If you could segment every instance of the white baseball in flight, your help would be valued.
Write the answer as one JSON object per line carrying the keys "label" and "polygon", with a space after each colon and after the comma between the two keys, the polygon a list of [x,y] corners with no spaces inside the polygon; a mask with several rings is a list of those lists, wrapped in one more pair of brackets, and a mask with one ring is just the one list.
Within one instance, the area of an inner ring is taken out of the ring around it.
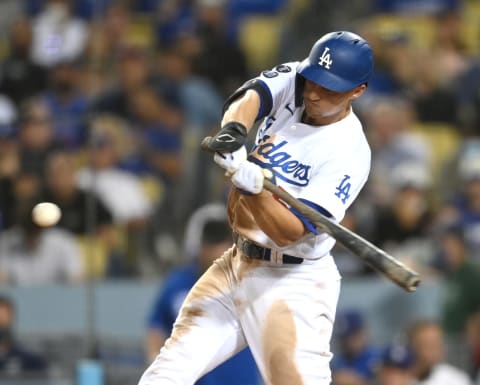
{"label": "white baseball in flight", "polygon": [[35,205],[32,211],[32,218],[33,222],[39,226],[44,227],[48,227],[53,226],[57,224],[61,217],[61,211],[59,207],[55,204],[50,202],[42,202]]}

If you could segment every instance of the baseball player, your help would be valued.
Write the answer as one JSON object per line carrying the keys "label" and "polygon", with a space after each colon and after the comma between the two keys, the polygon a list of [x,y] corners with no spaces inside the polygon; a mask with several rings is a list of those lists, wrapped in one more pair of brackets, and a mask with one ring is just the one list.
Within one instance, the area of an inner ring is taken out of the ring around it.
{"label": "baseball player", "polygon": [[[245,83],[226,100],[221,129],[209,142],[209,148],[215,152],[214,161],[225,169],[233,184],[228,203],[228,214],[234,237],[234,245],[218,258],[194,286],[185,299],[171,335],[154,361],[140,379],[139,385],[188,385],[248,345],[267,385],[330,385],[330,342],[340,287],[340,276],[330,252],[335,242],[329,235],[319,232],[311,222],[262,187],[265,168],[273,175],[272,181],[301,201],[339,222],[366,182],[370,167],[370,149],[359,121],[350,104],[364,92],[373,69],[373,55],[369,45],[362,37],[350,32],[340,31],[326,34],[317,41],[305,61],[282,64]],[[258,129],[254,147],[248,154],[245,145],[248,132],[257,120],[263,120]]]}

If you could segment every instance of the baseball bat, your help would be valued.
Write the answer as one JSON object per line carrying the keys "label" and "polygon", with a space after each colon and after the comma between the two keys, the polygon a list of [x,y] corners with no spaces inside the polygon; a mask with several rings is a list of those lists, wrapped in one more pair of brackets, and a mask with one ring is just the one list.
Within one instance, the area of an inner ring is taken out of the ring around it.
{"label": "baseball bat", "polygon": [[[352,231],[337,223],[295,198],[287,192],[274,184],[266,178],[263,179],[263,188],[269,191],[281,199],[296,210],[315,225],[318,230],[329,234],[363,261],[375,270],[388,278],[404,289],[409,292],[414,292],[420,283],[420,279],[419,274],[394,257],[365,239]],[[208,144],[210,137],[206,137],[201,144],[201,148],[206,151],[210,151]]]}

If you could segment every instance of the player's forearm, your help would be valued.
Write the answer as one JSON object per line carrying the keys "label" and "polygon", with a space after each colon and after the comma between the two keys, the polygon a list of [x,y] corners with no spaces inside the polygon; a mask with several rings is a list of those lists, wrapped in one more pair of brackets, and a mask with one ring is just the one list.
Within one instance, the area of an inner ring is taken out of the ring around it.
{"label": "player's forearm", "polygon": [[270,192],[264,190],[260,194],[244,196],[243,198],[248,206],[257,224],[262,230],[266,234],[279,246],[286,246],[297,241],[306,234],[307,231],[301,221],[289,210],[279,202],[275,200]]}
{"label": "player's forearm", "polygon": [[235,121],[241,123],[249,130],[250,130],[254,123],[259,111],[260,107],[260,98],[257,92],[252,90],[247,90],[244,95],[233,102],[228,108],[224,114],[221,124],[223,126],[229,122]]}

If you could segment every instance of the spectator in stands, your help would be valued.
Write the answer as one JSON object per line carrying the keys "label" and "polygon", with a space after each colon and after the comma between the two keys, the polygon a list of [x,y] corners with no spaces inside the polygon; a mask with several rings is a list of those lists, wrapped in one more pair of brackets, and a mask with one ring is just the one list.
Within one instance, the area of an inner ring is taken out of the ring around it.
{"label": "spectator in stands", "polygon": [[4,93],[15,103],[19,105],[26,99],[38,94],[46,88],[47,84],[47,71],[40,66],[34,63],[31,59],[30,53],[32,41],[32,33],[30,19],[23,18],[16,21],[11,27],[9,39],[9,54],[2,63],[0,67],[1,74],[0,79],[0,92]]}
{"label": "spectator in stands", "polygon": [[480,385],[480,311],[478,311],[471,315],[468,320],[466,326],[467,347],[469,354],[469,373],[470,373],[475,385]]}
{"label": "spectator in stands", "polygon": [[457,120],[457,102],[452,88],[442,83],[446,76],[440,66],[440,59],[431,52],[424,50],[417,53],[414,75],[409,84],[409,90],[416,115],[420,122],[429,123],[442,123],[450,125],[454,125]]}
{"label": "spectator in stands", "polygon": [[383,98],[370,107],[365,116],[366,121],[367,133],[372,150],[372,168],[370,181],[367,187],[372,200],[378,207],[391,204],[392,190],[391,192],[393,169],[406,162],[415,162],[428,170],[430,166],[431,150],[426,140],[413,130],[415,119],[409,100],[393,98]]}
{"label": "spectator in stands", "polygon": [[74,158],[70,153],[60,151],[55,153],[48,159],[46,175],[46,187],[43,200],[52,202],[58,205],[62,212],[62,216],[57,226],[73,232],[82,245],[87,247],[83,249],[84,254],[91,252],[88,245],[97,244],[101,250],[100,254],[96,256],[92,274],[99,276],[106,274],[113,277],[132,275],[136,269],[127,259],[126,249],[122,251],[122,240],[114,223],[113,214],[96,194],[80,188],[77,179],[77,170],[74,164]]}
{"label": "spectator in stands", "polygon": [[[131,165],[137,166],[136,160],[139,155],[138,137],[134,136],[129,125],[122,119],[106,115],[93,119],[90,127],[91,135],[91,144],[89,150],[89,167],[84,167],[79,170],[77,178],[77,185],[84,190],[93,192],[112,214],[116,227],[122,229],[124,237],[128,244],[127,253],[132,267],[136,272],[138,263],[147,261],[142,258],[153,253],[150,241],[156,232],[155,217],[160,222],[166,222],[166,226],[172,227],[172,221],[166,221],[158,215],[158,208],[164,206],[165,194],[165,187],[154,174],[147,169],[143,172],[131,172],[139,169],[130,169]],[[111,194],[114,190],[118,194]]]}
{"label": "spectator in stands", "polygon": [[[74,161],[71,155],[65,152],[56,152],[50,156],[47,163],[46,178],[46,188],[44,200],[57,204],[63,213],[58,226],[77,235],[85,235],[95,231],[102,232],[103,228],[108,228],[112,223],[112,214],[100,200],[93,195],[87,193],[79,188],[76,183],[76,170],[74,165]],[[89,218],[90,213],[86,211],[90,201],[95,208],[95,214],[93,218]]]}
{"label": "spectator in stands", "polygon": [[365,100],[358,103],[368,109],[369,103],[375,104],[378,98],[387,96],[391,97],[404,95],[410,81],[413,78],[415,62],[412,58],[412,42],[408,35],[400,31],[391,31],[388,33],[380,33],[371,30],[372,28],[371,24],[367,21],[361,28],[362,34],[366,36],[372,44],[372,48],[375,53],[375,69],[364,96],[366,96]]}
{"label": "spectator in stands", "polygon": [[[217,126],[223,103],[214,85],[209,80],[193,74],[191,69],[192,65],[184,54],[176,46],[168,49],[163,49],[160,54],[157,75],[159,85],[162,89],[162,95],[170,100],[176,100],[179,108],[184,112],[185,122],[182,132],[182,176],[179,181],[181,192],[176,193],[182,203],[177,209],[181,218],[185,221],[191,211],[208,201],[222,198],[215,189],[217,185],[215,178],[224,180],[223,173],[215,173],[215,168],[210,167],[210,156],[202,151],[198,145],[204,137],[210,134]],[[194,197],[190,196],[193,189],[197,192]]]}
{"label": "spectator in stands", "polygon": [[118,54],[116,71],[118,80],[108,89],[101,94],[94,103],[93,109],[97,112],[114,114],[125,119],[131,118],[132,112],[129,106],[131,95],[137,89],[144,86],[148,81],[151,75],[151,70],[147,54],[142,48],[134,46],[126,46],[119,50]]}
{"label": "spectator in stands", "polygon": [[418,321],[411,326],[408,335],[409,342],[414,356],[413,373],[418,385],[470,385],[471,383],[467,374],[455,367],[444,362],[445,354],[444,336],[443,331],[439,324],[434,321]]}
{"label": "spectator in stands", "polygon": [[414,380],[412,372],[413,359],[411,351],[405,344],[399,343],[392,343],[385,348],[382,354],[380,362],[377,369],[375,385],[413,385]]}
{"label": "spectator in stands", "polygon": [[465,136],[474,135],[478,136],[480,128],[480,94],[477,89],[480,89],[480,62],[477,55],[470,59],[468,67],[466,71],[464,71],[456,82],[454,88],[459,106],[459,123]]}
{"label": "spectator in stands", "polygon": [[87,137],[86,121],[89,106],[88,101],[82,90],[81,85],[84,68],[82,62],[64,61],[56,64],[50,71],[50,86],[46,92],[42,95],[42,99],[47,105],[51,115],[55,117],[54,122],[53,120],[56,139],[62,147],[73,150],[76,150],[85,145]]}
{"label": "spectator in stands", "polygon": [[88,35],[88,26],[81,20],[72,15],[70,0],[46,0],[43,9],[33,20],[33,35],[32,58],[35,63],[46,67],[50,67],[64,61],[70,61],[78,59],[84,50]]}
{"label": "spectator in stands", "polygon": [[[20,169],[20,164],[18,146],[16,139],[16,129],[8,120],[0,119],[0,130],[0,230],[6,229],[12,225],[14,220],[14,204],[15,200],[14,183],[16,176]],[[4,117],[1,113],[0,117]],[[2,111],[1,106],[0,111]]]}
{"label": "spectator in stands", "polygon": [[0,282],[20,286],[31,286],[64,283],[77,283],[81,281],[83,276],[83,270],[79,247],[72,234],[65,230],[57,228],[43,228],[33,223],[32,218],[33,205],[21,205],[17,224],[0,235]]}
{"label": "spectator in stands", "polygon": [[194,27],[194,22],[193,11],[191,1],[182,0],[178,1],[161,1],[158,5],[155,32],[158,46],[168,46],[172,45],[179,35],[186,32],[191,32]]}
{"label": "spectator in stands", "polygon": [[142,225],[146,223],[153,212],[153,207],[144,190],[139,176],[129,172],[119,169],[121,153],[120,142],[121,128],[115,119],[104,118],[95,120],[92,125],[92,135],[90,151],[90,162],[89,167],[85,167],[79,170],[77,176],[77,184],[81,189],[94,192],[99,199],[113,216],[114,221],[121,224]]}
{"label": "spectator in stands", "polygon": [[54,128],[51,114],[46,103],[38,98],[32,99],[25,102],[20,111],[19,128],[19,134],[18,138],[21,166],[22,170],[43,177],[44,175],[47,158],[58,148],[54,136]]}
{"label": "spectator in stands", "polygon": [[[209,204],[202,207],[192,214],[185,233],[185,252],[187,258],[191,258],[186,265],[171,271],[167,276],[157,296],[148,320],[148,328],[146,338],[146,352],[149,362],[153,361],[161,348],[170,332],[181,305],[187,294],[198,278],[213,262],[212,258],[218,255],[231,245],[232,241],[231,233],[227,223],[224,206],[220,204]],[[198,381],[196,385],[221,385],[225,384],[234,385],[256,385],[260,383],[260,378],[256,370],[256,366],[249,350],[244,350],[231,359],[208,374]]]}
{"label": "spectator in stands", "polygon": [[[290,62],[306,54],[310,49],[315,40],[315,35],[321,26],[322,31],[329,31],[338,30],[340,25],[347,25],[349,20],[354,18],[363,19],[370,10],[365,1],[338,0],[334,2],[325,0],[316,0],[318,1],[296,2],[287,2],[287,7],[290,6],[289,12],[285,12],[288,22],[282,23],[282,30],[280,36],[279,62]],[[366,35],[364,31],[355,31],[360,35],[364,37],[369,43],[375,53],[375,67],[377,67],[378,55],[382,52],[378,52],[372,44],[372,38]],[[363,97],[368,92],[364,92]]]}
{"label": "spectator in stands", "polygon": [[[85,81],[83,84],[83,89],[90,100],[101,100],[108,92],[109,88],[118,82],[117,70],[119,60],[123,51],[132,45],[131,36],[135,37],[135,28],[132,19],[134,18],[126,1],[122,1],[104,0],[93,2],[86,0],[86,6],[93,9],[95,17],[90,24],[90,28],[89,39],[85,50],[84,59],[89,65],[85,68]],[[101,12],[101,18],[98,12],[99,8],[105,8],[105,12]],[[87,10],[87,13],[92,13]]]}
{"label": "spectator in stands", "polygon": [[375,348],[371,346],[369,341],[365,321],[361,313],[355,310],[349,310],[338,314],[336,321],[335,332],[339,340],[339,346],[340,350],[335,354],[331,364],[333,384],[338,385],[367,385],[373,380],[376,367],[380,357],[379,353]]}
{"label": "spectator in stands", "polygon": [[[131,30],[131,22],[132,16],[129,8],[127,2],[107,0],[110,2],[109,3],[101,23],[102,29],[99,31],[106,44],[106,50],[102,52],[108,56],[103,58],[106,60],[112,60],[116,54],[128,44],[128,34]],[[98,39],[98,36],[93,36],[92,40]]]}
{"label": "spectator in stands", "polygon": [[208,133],[212,126],[218,122],[218,118],[221,113],[223,102],[217,90],[216,84],[203,77],[194,74],[192,68],[192,64],[188,57],[182,51],[181,47],[173,46],[171,47],[162,49],[158,59],[158,63],[156,74],[158,87],[162,96],[174,102],[185,114],[185,123],[187,127],[195,131],[191,133],[199,137]]}
{"label": "spectator in stands", "polygon": [[480,144],[480,140],[469,140],[464,142],[462,147],[459,152],[456,174],[457,178],[455,186],[452,196],[448,197],[442,206],[437,219],[438,223],[448,225],[459,223],[463,228],[465,241],[467,249],[467,253],[473,260],[478,262],[480,259],[478,252],[480,248]]}
{"label": "spectator in stands", "polygon": [[242,84],[247,75],[247,70],[246,57],[236,41],[228,39],[227,34],[227,28],[229,20],[227,10],[227,1],[223,0],[197,0],[194,9],[194,17],[196,21],[196,27],[193,36],[198,39],[199,51],[192,59],[195,73],[208,79],[214,84],[223,96],[228,96],[231,89],[235,89]]}
{"label": "spectator in stands", "polygon": [[443,325],[446,332],[449,336],[456,337],[462,337],[467,325],[467,321],[472,315],[480,310],[480,270],[477,264],[473,263],[469,257],[466,250],[462,226],[457,224],[442,229],[439,238],[440,253],[439,258],[440,265],[443,266],[446,279],[446,296],[443,311]]}
{"label": "spectator in stands", "polygon": [[463,14],[458,10],[453,11],[446,11],[438,13],[434,19],[435,29],[435,44],[433,48],[433,57],[437,59],[438,71],[442,74],[441,85],[449,87],[454,86],[453,82],[456,82],[460,76],[464,74],[469,68],[471,59],[469,56],[465,42],[464,25]]}
{"label": "spectator in stands", "polygon": [[14,303],[7,297],[2,295],[0,298],[0,378],[14,380],[16,376],[21,379],[24,376],[46,376],[48,369],[48,365],[45,359],[40,355],[26,349],[17,342],[15,338],[14,332],[16,317]]}
{"label": "spectator in stands", "polygon": [[[348,277],[359,276],[373,273],[375,271],[368,266],[368,265],[358,258],[347,248],[337,241],[331,254],[335,256],[336,265],[342,277]],[[345,227],[363,236],[364,226],[359,226],[359,223],[364,222],[360,217],[361,215],[359,209],[360,205],[356,206],[354,203],[342,220],[341,224]],[[370,234],[368,234],[366,239],[370,239]]]}
{"label": "spectator in stands", "polygon": [[22,214],[31,208],[37,201],[42,189],[42,184],[41,179],[37,174],[19,169],[14,178],[12,187],[13,189],[13,200],[8,203],[10,206],[12,211],[11,225],[17,225],[22,222],[23,219]]}
{"label": "spectator in stands", "polygon": [[178,110],[174,108],[164,99],[158,96],[153,88],[145,86],[138,88],[129,95],[129,106],[132,116],[132,125],[136,137],[138,138],[140,146],[138,152],[145,171],[151,172],[157,175],[161,181],[167,184],[175,184],[181,174],[182,168],[181,158],[182,144],[182,132],[183,116]]}
{"label": "spectator in stands", "polygon": [[99,276],[106,274],[112,276],[123,276],[132,274],[131,267],[126,259],[126,251],[122,251],[122,242],[113,221],[113,215],[107,207],[94,193],[83,190],[77,185],[77,172],[72,155],[65,152],[56,152],[48,159],[46,175],[46,188],[43,200],[52,202],[58,205],[62,212],[62,216],[59,222],[58,227],[71,231],[85,248],[81,249],[86,259],[93,246],[97,244],[101,251],[95,258],[93,268],[92,274]]}
{"label": "spectator in stands", "polygon": [[393,189],[392,194],[392,201],[389,206],[382,208],[375,214],[376,218],[371,241],[380,247],[395,255],[406,257],[423,269],[427,268],[433,264],[434,250],[433,243],[429,237],[431,230],[433,210],[429,198],[432,181],[428,171],[423,164],[418,164],[414,162],[405,162],[400,164],[392,170],[391,180]]}

